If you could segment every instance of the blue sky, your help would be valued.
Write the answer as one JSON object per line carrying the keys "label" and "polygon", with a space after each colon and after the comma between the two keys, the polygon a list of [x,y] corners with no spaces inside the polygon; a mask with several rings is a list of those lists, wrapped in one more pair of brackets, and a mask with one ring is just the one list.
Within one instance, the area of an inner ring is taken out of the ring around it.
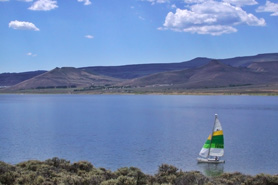
{"label": "blue sky", "polygon": [[103,66],[150,63],[166,63],[187,61],[196,57],[227,58],[260,54],[278,52],[278,0],[261,1],[255,0],[0,0],[0,73],[7,72],[18,72],[38,70],[50,70],[56,67],[70,66],[74,67],[97,66]]}

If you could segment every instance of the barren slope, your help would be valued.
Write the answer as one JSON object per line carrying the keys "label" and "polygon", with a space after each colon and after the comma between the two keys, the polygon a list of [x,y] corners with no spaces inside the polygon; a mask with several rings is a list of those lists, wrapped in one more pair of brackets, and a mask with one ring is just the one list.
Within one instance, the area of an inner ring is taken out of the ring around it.
{"label": "barren slope", "polygon": [[79,69],[74,68],[70,67],[64,67],[62,68],[56,68],[50,71],[43,74],[22,82],[16,85],[11,87],[10,89],[15,90],[26,89],[41,88],[74,87],[85,87],[93,85],[100,85],[113,84],[120,81],[114,78],[95,75],[86,72]]}

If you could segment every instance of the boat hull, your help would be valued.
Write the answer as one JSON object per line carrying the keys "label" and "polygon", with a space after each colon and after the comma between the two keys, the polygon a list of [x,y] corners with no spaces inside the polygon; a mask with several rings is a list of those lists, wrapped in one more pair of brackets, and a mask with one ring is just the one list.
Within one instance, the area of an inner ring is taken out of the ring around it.
{"label": "boat hull", "polygon": [[209,159],[201,158],[197,158],[198,163],[212,163],[216,164],[221,163],[225,163],[225,160],[221,160]]}

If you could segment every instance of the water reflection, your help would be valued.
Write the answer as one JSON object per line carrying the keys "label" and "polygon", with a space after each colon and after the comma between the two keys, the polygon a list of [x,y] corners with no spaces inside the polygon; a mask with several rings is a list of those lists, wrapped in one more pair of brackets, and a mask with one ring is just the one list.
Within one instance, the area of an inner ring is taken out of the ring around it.
{"label": "water reflection", "polygon": [[206,163],[199,163],[198,165],[200,168],[201,172],[205,175],[209,177],[212,177],[221,175],[224,171],[224,164],[222,163],[218,164]]}

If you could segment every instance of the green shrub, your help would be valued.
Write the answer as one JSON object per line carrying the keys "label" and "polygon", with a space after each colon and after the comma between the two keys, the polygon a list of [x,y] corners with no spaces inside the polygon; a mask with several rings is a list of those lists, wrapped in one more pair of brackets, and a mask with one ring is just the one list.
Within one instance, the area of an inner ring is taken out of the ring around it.
{"label": "green shrub", "polygon": [[251,176],[242,174],[243,173],[237,172],[233,172],[235,173],[224,173],[221,175],[213,178],[213,181],[218,184],[223,184],[223,183],[227,184],[240,185],[246,181],[247,179],[251,178]]}
{"label": "green shrub", "polygon": [[124,168],[119,168],[119,169],[114,172],[116,173],[114,173],[117,177],[123,175],[121,176],[125,176],[129,174],[129,168],[127,167],[122,167]]}
{"label": "green shrub", "polygon": [[9,185],[15,184],[14,183],[17,177],[17,174],[15,172],[11,171],[9,171],[2,173],[1,171],[0,176],[0,184],[4,184]]}
{"label": "green shrub", "polygon": [[163,164],[160,166],[159,165],[158,173],[155,175],[158,183],[164,183],[169,184],[167,183],[174,184],[175,179],[177,178],[178,172],[177,172],[178,170],[179,169],[171,165]]}
{"label": "green shrub", "polygon": [[195,171],[196,172],[185,172],[181,173],[177,179],[176,179],[174,184],[177,185],[185,185],[183,184],[190,185],[201,185],[206,183],[210,180],[209,179],[199,172]]}
{"label": "green shrub", "polygon": [[122,176],[132,177],[135,180],[137,185],[143,185],[147,183],[147,178],[145,174],[139,169],[135,167],[129,167],[131,168],[125,167],[123,168],[121,168],[114,172],[116,173],[114,173],[117,177]]}
{"label": "green shrub", "polygon": [[126,167],[120,168],[114,172],[112,172],[103,168],[96,168],[90,163],[86,161],[81,161],[71,164],[69,161],[55,157],[42,162],[36,160],[32,160],[20,163],[16,165],[11,165],[0,161],[0,185],[26,184],[39,185],[39,184],[46,185],[123,185],[198,185],[216,185],[220,184],[231,185],[278,185],[278,175],[272,175],[260,174],[255,176],[245,175],[238,172],[232,173],[224,173],[219,176],[209,178],[197,171],[187,172],[183,172],[177,168],[171,165],[163,164],[158,168],[158,172],[154,175],[149,175],[145,174],[139,169],[135,167]]}
{"label": "green shrub", "polygon": [[94,171],[92,171],[93,174],[100,175],[106,180],[114,178],[118,177],[117,176],[109,170],[107,170],[104,168],[100,168],[98,169],[94,169]]}
{"label": "green shrub", "polygon": [[19,165],[16,165],[26,170],[35,171],[43,164],[43,162],[36,160],[30,160],[28,161],[17,164]]}
{"label": "green shrub", "polygon": [[112,179],[108,180],[101,182],[101,184],[99,185],[117,185],[118,181],[117,179]]}
{"label": "green shrub", "polygon": [[117,180],[117,182],[118,180],[117,185],[136,185],[136,180],[132,177],[122,176],[122,175],[118,177]]}
{"label": "green shrub", "polygon": [[177,175],[178,168],[177,168],[174,166],[166,164],[161,164],[163,165],[159,166],[158,173],[157,175]]}
{"label": "green shrub", "polygon": [[14,184],[34,184],[35,180],[37,176],[37,174],[32,171],[28,172],[30,173],[25,174],[21,174],[21,175],[20,177],[16,179],[16,183]]}
{"label": "green shrub", "polygon": [[44,177],[43,177],[39,175],[39,177],[38,175],[34,181],[34,185],[35,184],[39,185],[44,183],[45,180]]}
{"label": "green shrub", "polygon": [[255,185],[277,185],[278,183],[278,177],[277,175],[273,176],[263,174],[259,174],[257,175],[251,179],[248,179],[246,182],[247,185],[252,185],[250,184]]}
{"label": "green shrub", "polygon": [[0,162],[0,174],[10,171],[15,171],[15,167],[14,166],[1,161]]}
{"label": "green shrub", "polygon": [[69,170],[70,166],[70,161],[68,161],[64,159],[59,159],[58,157],[54,157],[54,158],[46,160],[45,163],[45,164],[58,168],[62,168],[68,170]]}
{"label": "green shrub", "polygon": [[64,178],[63,179],[63,183],[66,185],[83,185],[82,181],[83,182],[81,177],[74,175],[68,175]]}
{"label": "green shrub", "polygon": [[93,165],[89,162],[85,161],[80,161],[75,163],[71,166],[71,170],[75,172],[77,172],[81,170],[87,172],[91,171],[93,169]]}
{"label": "green shrub", "polygon": [[93,185],[97,185],[102,184],[100,183],[106,180],[103,176],[99,175],[91,175],[88,177],[86,177],[86,182],[87,180],[88,184]]}

